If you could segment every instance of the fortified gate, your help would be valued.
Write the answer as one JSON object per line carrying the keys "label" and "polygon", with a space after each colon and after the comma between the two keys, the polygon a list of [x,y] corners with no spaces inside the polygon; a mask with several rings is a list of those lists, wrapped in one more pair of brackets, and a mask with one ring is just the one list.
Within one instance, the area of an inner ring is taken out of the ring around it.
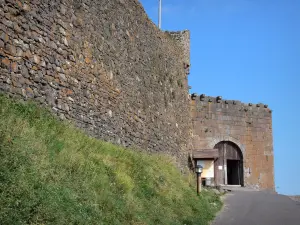
{"label": "fortified gate", "polygon": [[271,111],[266,104],[245,104],[238,101],[223,100],[220,96],[215,98],[203,95],[198,96],[194,93],[191,97],[190,106],[193,127],[192,146],[192,154],[191,156],[195,163],[201,164],[204,168],[202,177],[211,181],[212,185],[238,185],[252,187],[260,189],[274,189],[273,152],[272,123]]}

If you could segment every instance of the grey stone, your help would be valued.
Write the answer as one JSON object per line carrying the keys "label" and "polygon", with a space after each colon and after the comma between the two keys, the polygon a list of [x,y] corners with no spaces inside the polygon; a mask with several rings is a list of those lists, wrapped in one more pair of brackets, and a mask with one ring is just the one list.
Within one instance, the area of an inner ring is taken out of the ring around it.
{"label": "grey stone", "polygon": [[0,38],[0,48],[4,48],[4,43]]}
{"label": "grey stone", "polygon": [[29,78],[29,73],[27,67],[24,65],[23,64],[21,71],[22,76],[26,77],[24,78]]}
{"label": "grey stone", "polygon": [[57,45],[52,41],[50,43],[50,47],[54,49],[57,49]]}
{"label": "grey stone", "polygon": [[61,14],[65,15],[66,13],[66,7],[63,5],[61,5],[60,10]]}
{"label": "grey stone", "polygon": [[16,56],[21,57],[23,56],[23,50],[21,48],[17,47],[16,54]]}
{"label": "grey stone", "polygon": [[26,31],[30,30],[29,29],[29,25],[26,23],[22,23],[22,25],[21,25],[24,29]]}
{"label": "grey stone", "polygon": [[55,59],[55,65],[58,67],[62,66],[61,65],[61,63],[59,59]]}
{"label": "grey stone", "polygon": [[40,62],[40,56],[37,55],[33,55],[33,59],[34,63],[39,64]]}
{"label": "grey stone", "polygon": [[59,73],[60,79],[64,80],[65,82],[66,78],[65,74],[61,73]]}
{"label": "grey stone", "polygon": [[62,40],[64,44],[64,45],[68,46],[68,42],[65,36],[64,38],[63,36]]}
{"label": "grey stone", "polygon": [[13,28],[13,22],[5,19],[1,22],[4,24],[4,25],[10,28]]}
{"label": "grey stone", "polygon": [[24,5],[23,3],[23,10],[27,12],[29,12],[31,9],[29,5],[25,3]]}
{"label": "grey stone", "polygon": [[6,44],[5,46],[5,50],[7,51],[12,55],[16,55],[16,47],[10,44]]}
{"label": "grey stone", "polygon": [[59,27],[59,30],[61,34],[66,35],[66,33],[64,29],[65,28]]}
{"label": "grey stone", "polygon": [[69,61],[70,60],[73,62],[75,62],[75,57],[73,55],[69,55],[68,59],[69,57]]}

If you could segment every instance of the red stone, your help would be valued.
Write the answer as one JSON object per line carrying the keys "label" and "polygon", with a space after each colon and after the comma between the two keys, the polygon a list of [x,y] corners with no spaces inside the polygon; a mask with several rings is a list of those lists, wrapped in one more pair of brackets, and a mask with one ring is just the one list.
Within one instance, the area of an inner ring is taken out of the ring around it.
{"label": "red stone", "polygon": [[17,72],[18,70],[18,64],[16,62],[12,62],[14,63],[11,63],[11,69],[13,72]]}
{"label": "red stone", "polygon": [[4,58],[3,60],[2,58],[2,63],[5,67],[9,69],[10,67],[10,62],[11,62],[8,58]]}
{"label": "red stone", "polygon": [[67,89],[66,93],[68,96],[73,94],[73,91],[69,89]]}

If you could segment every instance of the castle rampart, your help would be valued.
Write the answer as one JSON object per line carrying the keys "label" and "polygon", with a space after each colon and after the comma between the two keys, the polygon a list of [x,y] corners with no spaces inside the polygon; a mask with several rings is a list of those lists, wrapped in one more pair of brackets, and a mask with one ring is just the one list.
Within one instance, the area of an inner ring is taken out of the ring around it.
{"label": "castle rampart", "polygon": [[274,189],[272,125],[271,110],[264,104],[244,104],[238,101],[230,101],[212,97],[192,95],[189,100],[187,78],[190,66],[190,31],[174,32],[162,32],[149,19],[140,3],[136,0],[42,0],[28,1],[0,0],[0,92],[27,100],[30,99],[50,108],[59,118],[69,120],[92,136],[128,147],[142,149],[151,152],[161,152],[176,156],[181,161],[181,165],[187,165],[188,153],[219,147],[232,150],[239,149],[242,155],[234,155],[239,162],[243,163],[243,184],[260,188]]}
{"label": "castle rampart", "polygon": [[140,3],[135,0],[104,0],[100,1],[84,0],[42,0],[30,1],[0,0],[0,55],[1,59],[0,74],[0,92],[5,93],[27,99],[32,99],[41,104],[49,106],[60,118],[74,121],[77,126],[83,129],[91,135],[121,145],[144,149],[150,152],[164,152],[174,155],[187,151],[189,129],[188,88],[185,64],[189,63],[189,44],[183,49],[183,42],[189,43],[189,36],[187,31],[183,32],[185,38],[179,42],[167,33],[161,31],[149,19]]}

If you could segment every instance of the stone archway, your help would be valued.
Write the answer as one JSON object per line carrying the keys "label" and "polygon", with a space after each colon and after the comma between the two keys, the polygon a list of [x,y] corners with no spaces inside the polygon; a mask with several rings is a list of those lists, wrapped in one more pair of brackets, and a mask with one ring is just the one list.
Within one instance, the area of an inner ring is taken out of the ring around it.
{"label": "stone archway", "polygon": [[241,150],[238,145],[230,141],[221,141],[214,146],[214,148],[219,150],[219,157],[215,160],[214,165],[215,177],[215,181],[216,185],[239,185],[243,186],[244,184],[243,161],[243,154]]}
{"label": "stone archway", "polygon": [[223,135],[225,136],[222,135],[218,136],[212,139],[209,143],[208,148],[212,148],[211,149],[215,147],[217,143],[224,141],[228,141],[233,143],[237,145],[243,154],[244,155],[246,150],[244,145],[242,144],[241,144],[239,140],[231,136]]}

